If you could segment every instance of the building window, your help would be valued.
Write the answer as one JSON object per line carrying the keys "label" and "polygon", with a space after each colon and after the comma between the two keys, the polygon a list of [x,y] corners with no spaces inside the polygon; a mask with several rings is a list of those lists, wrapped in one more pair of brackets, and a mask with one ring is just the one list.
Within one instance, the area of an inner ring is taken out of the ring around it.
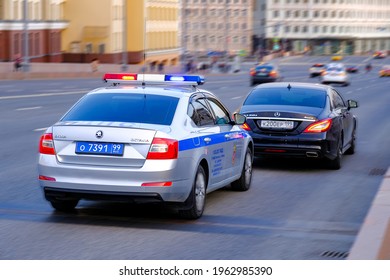
{"label": "building window", "polygon": [[105,45],[106,44],[103,43],[99,44],[98,49],[99,54],[104,54],[105,52]]}
{"label": "building window", "polygon": [[279,16],[279,11],[278,10],[274,10],[273,12],[273,16],[276,18],[280,17]]}
{"label": "building window", "polygon": [[87,43],[85,46],[85,53],[92,53],[93,49],[93,47],[92,43]]}

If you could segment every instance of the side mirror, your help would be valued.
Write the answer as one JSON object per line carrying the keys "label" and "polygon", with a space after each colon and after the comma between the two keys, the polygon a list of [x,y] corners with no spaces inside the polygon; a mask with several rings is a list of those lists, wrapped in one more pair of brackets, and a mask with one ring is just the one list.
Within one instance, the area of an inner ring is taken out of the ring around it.
{"label": "side mirror", "polygon": [[358,106],[358,102],[354,100],[348,100],[348,109],[355,108],[359,107]]}
{"label": "side mirror", "polygon": [[233,117],[235,124],[239,125],[243,125],[246,121],[246,117],[245,116],[238,113],[234,113],[233,116]]}

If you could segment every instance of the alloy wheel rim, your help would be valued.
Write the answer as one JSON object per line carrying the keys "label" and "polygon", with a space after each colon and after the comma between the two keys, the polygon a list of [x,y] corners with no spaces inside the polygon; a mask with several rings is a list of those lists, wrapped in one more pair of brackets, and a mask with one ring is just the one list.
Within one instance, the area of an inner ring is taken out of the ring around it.
{"label": "alloy wheel rim", "polygon": [[205,179],[203,174],[198,174],[196,181],[195,192],[196,207],[198,211],[202,211],[203,207],[204,207],[205,193]]}

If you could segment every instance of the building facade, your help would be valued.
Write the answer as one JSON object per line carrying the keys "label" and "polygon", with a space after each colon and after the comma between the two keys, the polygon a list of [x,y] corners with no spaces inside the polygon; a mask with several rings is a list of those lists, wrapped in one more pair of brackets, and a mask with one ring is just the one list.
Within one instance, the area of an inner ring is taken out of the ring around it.
{"label": "building facade", "polygon": [[64,8],[65,16],[69,21],[69,26],[63,32],[62,48],[64,52],[64,62],[88,62],[95,58],[104,63],[139,64],[137,63],[173,64],[177,63],[180,53],[180,47],[178,37],[179,24],[178,20],[179,6],[178,0],[99,0],[99,6],[95,0],[67,0]]}
{"label": "building facade", "polygon": [[314,54],[331,54],[335,53],[350,54],[362,54],[377,50],[390,50],[390,0],[255,0],[254,7],[254,34],[257,39],[256,49],[263,48],[276,51],[283,49],[298,52],[309,51]]}
{"label": "building facade", "polygon": [[5,62],[14,60],[17,57],[22,57],[25,62],[58,62],[62,60],[61,45],[61,32],[68,26],[68,22],[64,19],[63,6],[65,0],[0,0],[0,60]]}
{"label": "building facade", "polygon": [[252,15],[252,0],[182,0],[182,11],[181,16],[182,26],[181,31],[183,51],[187,53],[201,55],[212,52],[233,54],[250,52],[253,32],[252,27],[253,20]]}

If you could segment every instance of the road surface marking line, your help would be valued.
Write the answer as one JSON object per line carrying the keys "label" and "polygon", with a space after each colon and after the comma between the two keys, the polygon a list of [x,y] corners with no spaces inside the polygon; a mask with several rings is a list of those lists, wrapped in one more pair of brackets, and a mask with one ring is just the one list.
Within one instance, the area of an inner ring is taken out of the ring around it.
{"label": "road surface marking line", "polygon": [[29,110],[33,110],[42,108],[42,106],[37,106],[39,107],[33,107],[19,108],[15,110],[17,111],[22,111]]}

